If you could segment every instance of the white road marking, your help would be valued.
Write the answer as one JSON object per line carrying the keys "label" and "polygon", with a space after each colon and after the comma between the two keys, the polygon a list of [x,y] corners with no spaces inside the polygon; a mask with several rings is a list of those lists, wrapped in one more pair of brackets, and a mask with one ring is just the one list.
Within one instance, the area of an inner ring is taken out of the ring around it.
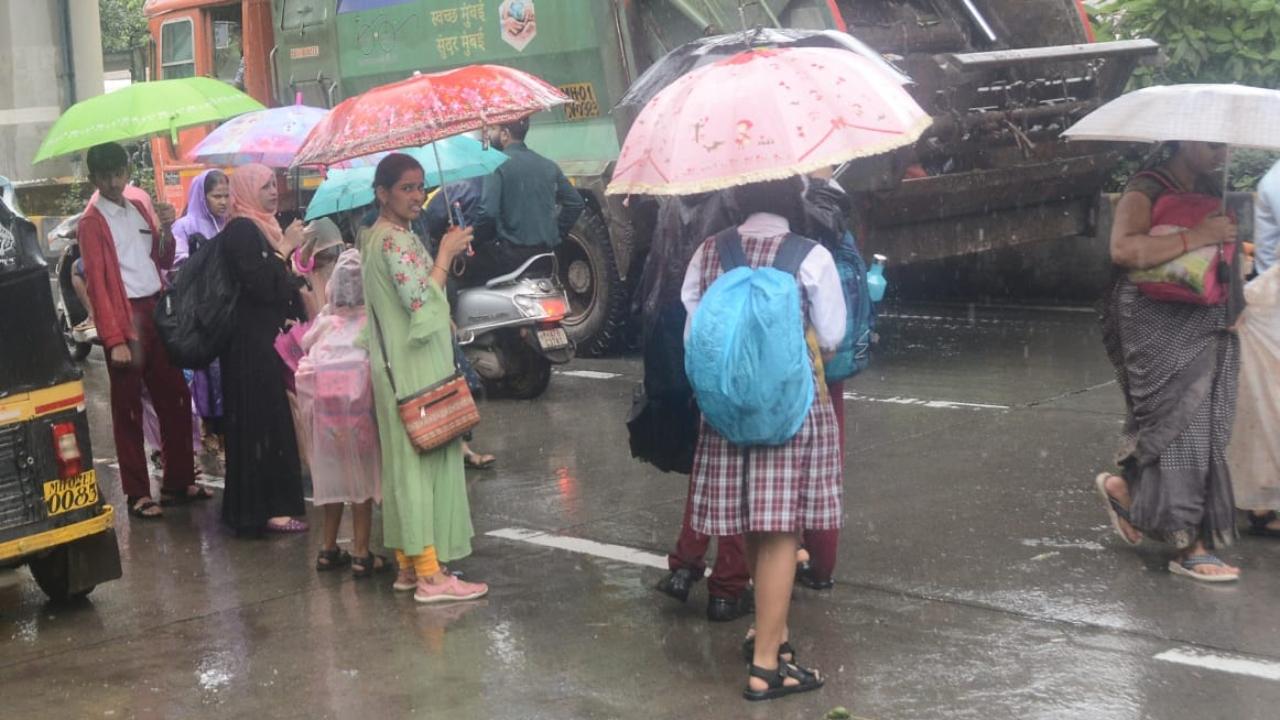
{"label": "white road marking", "polygon": [[1173,663],[1240,675],[1250,676],[1275,681],[1280,680],[1280,662],[1260,660],[1242,656],[1180,648],[1176,648],[1154,655],[1155,659]]}
{"label": "white road marking", "polygon": [[996,410],[1001,411],[1010,410],[1012,406],[996,404],[976,403],[945,400],[929,400],[897,396],[889,397],[877,397],[864,395],[856,392],[845,392],[844,399],[849,400],[915,406],[933,409],[959,409],[982,410]]}
{"label": "white road marking", "polygon": [[511,527],[486,532],[486,536],[538,545],[622,562],[665,570],[669,569],[667,557],[665,556],[628,547],[598,542],[590,540],[552,534],[542,531]]}
{"label": "white road marking", "polygon": [[564,376],[589,379],[604,380],[613,379],[622,376],[618,373],[614,373],[588,370],[568,370],[566,371],[556,371],[556,374]]}

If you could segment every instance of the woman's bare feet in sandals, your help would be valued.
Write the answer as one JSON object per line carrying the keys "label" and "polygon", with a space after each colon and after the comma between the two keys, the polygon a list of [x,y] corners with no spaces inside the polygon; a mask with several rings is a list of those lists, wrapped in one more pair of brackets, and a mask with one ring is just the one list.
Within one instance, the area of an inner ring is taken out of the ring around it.
{"label": "woman's bare feet in sandals", "polygon": [[[1104,492],[1127,512],[1132,503],[1127,484],[1123,478],[1115,475],[1108,475],[1103,483]],[[1142,533],[1138,530],[1124,517],[1117,517],[1115,521],[1118,530],[1130,544],[1138,544],[1143,538]]]}
{"label": "woman's bare feet in sandals", "polygon": [[1238,579],[1240,575],[1240,568],[1226,563],[1210,553],[1202,542],[1197,542],[1194,546],[1181,552],[1175,562],[1180,564],[1184,572],[1180,573],[1195,578],[1209,578]]}

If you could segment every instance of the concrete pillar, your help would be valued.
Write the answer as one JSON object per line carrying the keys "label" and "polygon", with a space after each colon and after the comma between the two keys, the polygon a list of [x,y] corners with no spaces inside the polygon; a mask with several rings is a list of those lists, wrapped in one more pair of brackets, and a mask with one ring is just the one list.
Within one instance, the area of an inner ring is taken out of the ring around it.
{"label": "concrete pillar", "polygon": [[0,174],[15,180],[63,177],[76,174],[79,162],[66,158],[54,159],[33,167],[31,161],[52,124],[71,101],[101,94],[103,90],[102,50],[97,0],[70,0],[71,66],[67,67],[64,45],[66,30],[59,0],[0,0],[0,103]]}
{"label": "concrete pillar", "polygon": [[102,41],[98,0],[70,0],[69,4],[76,100],[78,101],[102,94],[104,89],[104,76]]}

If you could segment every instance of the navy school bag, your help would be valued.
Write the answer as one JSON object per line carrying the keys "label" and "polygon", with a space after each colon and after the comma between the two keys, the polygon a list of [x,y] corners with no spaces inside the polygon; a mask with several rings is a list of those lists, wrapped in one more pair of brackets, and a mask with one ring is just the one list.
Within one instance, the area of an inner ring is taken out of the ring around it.
{"label": "navy school bag", "polygon": [[805,337],[805,324],[799,285],[795,276],[815,243],[796,235],[787,235],[771,267],[750,268],[736,227],[718,234],[715,241],[723,273],[708,289],[694,314],[686,345],[685,368],[699,407],[708,423],[735,446],[767,446],[784,444],[797,434],[816,396],[814,373]]}

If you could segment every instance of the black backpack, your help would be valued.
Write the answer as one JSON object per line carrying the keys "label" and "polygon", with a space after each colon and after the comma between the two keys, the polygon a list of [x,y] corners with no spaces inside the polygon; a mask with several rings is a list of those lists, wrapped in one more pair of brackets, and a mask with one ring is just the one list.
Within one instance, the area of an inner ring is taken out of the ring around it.
{"label": "black backpack", "polygon": [[224,252],[223,232],[207,240],[197,235],[192,238],[193,251],[176,272],[171,287],[164,291],[155,310],[154,318],[158,333],[173,365],[187,369],[204,369],[226,349],[234,328],[237,302],[240,289]]}

